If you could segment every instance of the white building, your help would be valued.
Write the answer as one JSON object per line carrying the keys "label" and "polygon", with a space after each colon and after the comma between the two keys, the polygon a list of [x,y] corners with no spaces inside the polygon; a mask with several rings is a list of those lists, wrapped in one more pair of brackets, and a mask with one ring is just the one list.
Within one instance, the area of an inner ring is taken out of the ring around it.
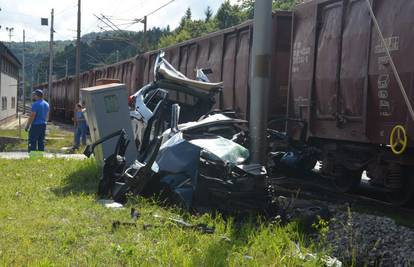
{"label": "white building", "polygon": [[16,115],[17,111],[17,100],[19,76],[19,71],[21,64],[14,54],[0,41],[0,103],[1,101],[0,110],[0,124],[11,118]]}

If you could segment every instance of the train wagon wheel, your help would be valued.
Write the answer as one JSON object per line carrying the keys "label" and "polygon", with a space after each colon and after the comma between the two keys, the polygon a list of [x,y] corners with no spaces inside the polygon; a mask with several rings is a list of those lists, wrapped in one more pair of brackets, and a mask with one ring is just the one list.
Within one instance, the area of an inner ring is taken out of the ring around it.
{"label": "train wagon wheel", "polygon": [[339,192],[344,193],[353,191],[357,189],[360,184],[361,181],[362,171],[357,171],[349,170],[344,167],[340,165],[336,165],[338,166],[335,166],[335,173],[333,182],[334,182],[335,189]]}
{"label": "train wagon wheel", "polygon": [[[414,168],[405,168],[400,171],[396,167],[389,170],[387,181],[388,180],[389,185],[397,186],[395,190],[386,194],[386,199],[390,202],[395,206],[403,206],[409,203],[413,200],[414,196]],[[400,183],[400,185],[395,185],[396,181]]]}

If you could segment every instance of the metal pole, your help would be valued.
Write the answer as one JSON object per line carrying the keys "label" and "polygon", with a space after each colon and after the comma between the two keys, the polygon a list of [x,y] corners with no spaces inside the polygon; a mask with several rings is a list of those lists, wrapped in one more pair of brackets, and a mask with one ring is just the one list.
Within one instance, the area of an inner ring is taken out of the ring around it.
{"label": "metal pole", "polygon": [[54,104],[52,100],[53,96],[52,95],[53,71],[53,45],[54,25],[54,9],[52,9],[51,12],[51,19],[50,34],[49,53],[49,71],[48,90],[48,99],[50,107],[49,119],[51,120],[53,113],[53,104]]}
{"label": "metal pole", "polygon": [[68,61],[66,58],[65,71],[65,77],[69,76],[68,75]]}
{"label": "metal pole", "polygon": [[144,27],[144,36],[143,41],[144,39],[143,49],[145,53],[148,49],[147,31],[147,16],[144,16],[144,21],[143,19]]}
{"label": "metal pole", "polygon": [[[34,88],[33,89],[34,81],[34,66],[32,62],[31,75],[31,88],[30,92],[33,92]],[[26,99],[26,94],[25,97]],[[25,100],[24,103],[25,105]]]}
{"label": "metal pole", "polygon": [[268,99],[270,79],[271,45],[270,36],[272,36],[272,0],[255,1],[254,19],[252,52],[250,100],[250,114],[249,118],[250,142],[251,159],[253,163],[266,164],[266,146],[267,144],[266,137],[268,105]]}
{"label": "metal pole", "polygon": [[81,0],[78,0],[78,5],[77,24],[77,31],[76,50],[76,59],[75,88],[75,103],[79,102],[80,79],[80,46],[81,26]]}
{"label": "metal pole", "polygon": [[22,88],[23,106],[23,114],[25,114],[25,30],[23,30],[23,47],[22,64]]}
{"label": "metal pole", "polygon": [[411,103],[407,94],[404,86],[399,75],[396,67],[393,60],[387,43],[385,40],[377,20],[369,0],[365,0],[368,6],[370,14],[374,23],[374,25],[378,33],[385,50],[387,56],[391,67],[398,84],[400,90],[402,94],[406,104],[412,120],[414,121],[414,111]]}
{"label": "metal pole", "polygon": [[[21,138],[21,116],[22,115],[18,114],[18,118],[19,128],[19,138]],[[22,109],[25,110],[25,108]]]}

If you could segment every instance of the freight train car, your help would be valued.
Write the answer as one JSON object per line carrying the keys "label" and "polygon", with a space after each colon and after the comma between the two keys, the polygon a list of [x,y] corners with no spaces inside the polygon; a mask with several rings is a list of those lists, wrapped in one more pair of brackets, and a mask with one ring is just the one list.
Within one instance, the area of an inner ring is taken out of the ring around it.
{"label": "freight train car", "polygon": [[[195,68],[212,69],[212,74],[208,77],[214,82],[223,81],[223,91],[216,103],[217,108],[234,110],[240,118],[248,118],[249,104],[249,80],[250,74],[249,69],[251,56],[250,55],[252,43],[253,27],[252,20],[240,25],[169,47],[165,49],[166,59],[178,70],[190,78],[195,78]],[[273,14],[273,32],[269,39],[273,43],[271,78],[271,87],[269,101],[269,117],[285,116],[286,112],[287,94],[289,71],[290,49],[292,17],[291,12],[278,11]],[[144,84],[153,80],[153,66],[158,50],[144,55]],[[185,101],[185,96],[174,95],[177,101]]]}
{"label": "freight train car", "polygon": [[[250,54],[252,43],[252,36],[253,26],[252,21],[248,21],[243,24],[210,34],[163,49],[166,53],[166,59],[175,67],[190,78],[195,78],[195,68],[205,68],[212,69],[212,74],[208,76],[212,82],[224,81],[224,88],[216,103],[217,108],[235,110],[240,117],[248,119],[249,101]],[[285,116],[286,112],[287,94],[289,71],[289,65],[292,16],[291,12],[278,11],[273,14],[273,32],[269,41],[273,41],[272,70],[272,76],[269,103],[269,117]],[[95,85],[98,79],[117,79],[126,85],[131,94],[153,80],[153,65],[158,51],[152,51],[118,63],[101,68],[97,68],[81,74],[81,88]],[[70,120],[75,102],[74,77],[67,77],[53,82],[52,93],[52,112],[55,119]],[[178,102],[191,101],[186,96],[173,93],[169,96]],[[47,83],[35,87],[47,90]]]}
{"label": "freight train car", "polygon": [[[395,204],[402,204],[410,199],[414,191],[414,126],[392,70],[383,44],[371,18],[366,0],[325,0],[310,2],[297,6],[294,11],[290,83],[289,90],[289,117],[306,121],[307,139],[310,144],[319,148],[322,173],[335,178],[335,182],[339,190],[344,191],[352,190],[360,182],[362,172],[366,171],[371,184],[382,189]],[[414,44],[413,24],[414,0],[371,0],[374,12],[400,76],[412,103],[414,103],[414,62],[411,57]],[[301,129],[297,123],[289,122],[288,127],[289,134],[297,137]]]}
{"label": "freight train car", "polygon": [[[110,65],[101,68],[97,68],[80,74],[80,87],[83,88],[93,86],[95,86],[98,80],[107,79],[116,80],[120,82],[125,83],[128,89],[131,94],[136,91],[136,88],[140,88],[141,84],[138,78],[139,70],[136,69],[140,66],[140,56],[135,56],[135,57]],[[52,115],[55,120],[71,121],[73,114],[73,110],[76,103],[75,98],[75,80],[74,75],[53,81],[52,90],[52,99],[49,99],[48,88],[48,83],[43,83],[34,87],[45,90],[47,100],[52,101]]]}

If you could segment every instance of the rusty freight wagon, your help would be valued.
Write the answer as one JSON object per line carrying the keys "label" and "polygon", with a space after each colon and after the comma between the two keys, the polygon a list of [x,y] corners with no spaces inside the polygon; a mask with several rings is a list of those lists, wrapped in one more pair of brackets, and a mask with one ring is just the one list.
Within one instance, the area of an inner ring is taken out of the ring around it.
{"label": "rusty freight wagon", "polygon": [[[102,79],[109,79],[125,83],[130,92],[131,93],[135,92],[136,88],[140,86],[137,79],[137,69],[139,58],[138,56],[101,68],[97,68],[80,74],[80,88],[95,86],[97,82]],[[67,121],[71,121],[75,104],[75,79],[73,75],[68,77],[53,81],[52,90],[52,100],[49,99],[48,88],[48,84],[46,83],[34,86],[37,88],[45,90],[47,100],[52,101],[52,112],[53,119]]]}
{"label": "rusty freight wagon", "polygon": [[[410,198],[414,191],[414,124],[409,115],[407,107],[390,66],[384,45],[373,23],[366,0],[326,0],[310,2],[297,6],[294,11],[290,84],[289,89],[289,117],[305,120],[308,142],[321,150],[322,173],[335,177],[336,184],[340,190],[347,191],[358,185],[364,170],[370,179],[370,183],[381,188],[395,204],[402,204]],[[414,103],[414,62],[412,58],[414,42],[413,22],[414,0],[370,0],[373,10],[400,76],[412,103]],[[298,123],[289,123],[288,128],[290,134],[296,137],[300,129]]]}
{"label": "rusty freight wagon", "polygon": [[[216,32],[163,49],[166,54],[166,58],[170,63],[184,74],[191,78],[195,77],[195,68],[210,68],[213,73],[208,77],[214,82],[224,81],[224,90],[216,102],[216,108],[235,110],[240,117],[247,118],[249,107],[249,77],[250,53],[252,42],[253,26],[251,20],[240,25]],[[269,102],[269,118],[286,115],[287,91],[288,86],[292,16],[291,12],[278,11],[273,14],[273,34],[269,41],[273,41],[272,72],[271,88]],[[153,78],[153,65],[158,51],[152,51],[112,65],[82,73],[80,83],[82,87],[95,86],[97,79],[116,79],[126,84],[131,95],[145,84],[152,82]],[[68,77],[53,82],[52,103],[53,114],[56,119],[70,120],[75,102],[74,85],[74,77]],[[185,96],[172,93],[170,96],[179,103],[189,101]],[[47,90],[47,83],[36,86]]]}
{"label": "rusty freight wagon", "polygon": [[[234,110],[242,118],[248,118],[249,104],[249,77],[250,55],[252,43],[253,27],[252,20],[242,24],[198,38],[187,41],[164,49],[167,59],[172,65],[189,78],[195,78],[195,68],[202,68],[212,69],[212,74],[208,77],[214,82],[223,81],[223,91],[216,104],[216,108]],[[289,71],[290,49],[292,17],[291,12],[278,11],[273,14],[273,33],[269,40],[273,45],[271,77],[271,87],[269,101],[269,117],[285,116],[286,112],[287,94]],[[153,81],[153,66],[158,50],[144,55],[144,84]],[[173,95],[177,101],[185,101],[185,96]]]}

